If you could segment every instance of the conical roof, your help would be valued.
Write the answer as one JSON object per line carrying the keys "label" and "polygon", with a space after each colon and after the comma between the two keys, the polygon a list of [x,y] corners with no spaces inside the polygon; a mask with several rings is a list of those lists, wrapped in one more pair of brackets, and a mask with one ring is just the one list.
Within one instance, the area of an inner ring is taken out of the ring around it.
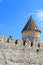
{"label": "conical roof", "polygon": [[41,32],[35,23],[31,15],[30,18],[25,26],[22,31],[22,32],[26,30],[35,30]]}

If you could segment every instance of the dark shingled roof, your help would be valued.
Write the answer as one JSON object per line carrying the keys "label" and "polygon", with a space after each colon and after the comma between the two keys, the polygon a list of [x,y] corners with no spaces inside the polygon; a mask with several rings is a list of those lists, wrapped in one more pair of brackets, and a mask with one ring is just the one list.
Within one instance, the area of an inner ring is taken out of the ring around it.
{"label": "dark shingled roof", "polygon": [[22,31],[22,32],[26,30],[35,30],[41,32],[35,23],[31,15],[30,18],[25,26]]}

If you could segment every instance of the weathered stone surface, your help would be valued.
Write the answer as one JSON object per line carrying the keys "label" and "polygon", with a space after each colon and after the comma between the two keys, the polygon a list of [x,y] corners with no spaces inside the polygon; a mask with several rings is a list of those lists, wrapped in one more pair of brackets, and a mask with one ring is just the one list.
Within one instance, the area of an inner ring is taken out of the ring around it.
{"label": "weathered stone surface", "polygon": [[[43,49],[42,48],[34,47],[35,46],[31,47],[30,47],[26,45],[25,46],[21,45],[20,45],[20,41],[18,41],[19,44],[12,43],[14,44],[10,43],[12,44],[8,43],[0,43],[0,65],[43,65]],[[38,50],[38,51],[37,52],[37,50]]]}

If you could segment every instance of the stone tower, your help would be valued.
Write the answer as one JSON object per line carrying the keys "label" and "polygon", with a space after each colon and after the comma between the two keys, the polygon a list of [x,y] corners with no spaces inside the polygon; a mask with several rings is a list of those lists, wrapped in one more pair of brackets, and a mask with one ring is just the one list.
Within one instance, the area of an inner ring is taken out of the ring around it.
{"label": "stone tower", "polygon": [[25,26],[22,31],[22,38],[24,41],[28,39],[29,40],[31,41],[29,42],[35,42],[33,41],[38,42],[40,42],[40,34],[41,32],[35,23],[31,15],[30,18]]}

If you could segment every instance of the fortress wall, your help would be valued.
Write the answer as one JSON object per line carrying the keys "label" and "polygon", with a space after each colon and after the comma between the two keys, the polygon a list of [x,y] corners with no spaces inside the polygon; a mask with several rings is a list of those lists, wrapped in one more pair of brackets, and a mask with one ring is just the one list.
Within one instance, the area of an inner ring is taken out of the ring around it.
{"label": "fortress wall", "polygon": [[1,37],[0,35],[0,43],[5,43],[7,40],[4,36],[3,34]]}
{"label": "fortress wall", "polygon": [[[22,45],[22,40],[18,40],[18,43],[16,44],[15,43],[12,44],[12,43],[0,43],[0,65],[43,65],[43,49],[39,47],[34,47],[33,45],[32,47],[31,46],[30,47],[28,45]],[[21,42],[21,43],[20,43]],[[21,45],[20,45],[21,44]]]}
{"label": "fortress wall", "polygon": [[[22,46],[31,47],[31,42],[28,40],[25,41],[21,40],[17,40],[17,44],[16,45]],[[37,42],[33,42],[33,46],[36,47],[38,47],[38,43]]]}

